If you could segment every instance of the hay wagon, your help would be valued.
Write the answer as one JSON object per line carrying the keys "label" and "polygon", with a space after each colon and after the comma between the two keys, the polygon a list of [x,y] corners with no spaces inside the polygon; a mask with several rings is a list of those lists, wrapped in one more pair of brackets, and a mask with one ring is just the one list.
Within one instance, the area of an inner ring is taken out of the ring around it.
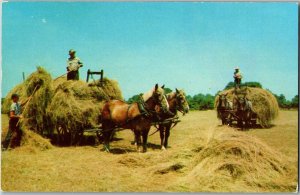
{"label": "hay wagon", "polygon": [[[113,139],[115,133],[119,131],[126,130],[123,128],[115,127],[111,129],[105,130],[103,129],[101,124],[97,127],[89,129],[85,129],[84,132],[88,133],[92,133],[96,134],[96,138],[97,137],[99,142],[101,143],[103,140],[103,135],[104,131],[113,131],[112,135],[111,140]],[[152,122],[152,127],[153,125],[156,129],[156,131],[150,134],[150,136],[154,134],[159,131],[158,126],[161,125],[172,123],[172,128],[177,125],[178,121],[179,123],[180,121],[178,116],[175,116],[175,117],[167,119],[160,121],[158,121]]]}
{"label": "hay wagon", "polygon": [[[238,90],[234,88],[229,89],[219,92],[219,94],[227,94],[227,98],[230,100],[233,100],[233,98],[239,95],[246,95],[248,99],[252,102],[252,106],[253,112],[251,117],[247,122],[252,126],[259,124],[259,126],[263,128],[267,128],[271,126],[272,125],[272,121],[278,116],[279,106],[278,108],[278,103],[275,97],[272,93],[267,90],[260,88],[248,87],[244,87]],[[240,118],[235,110],[229,110],[225,111],[231,114],[231,118],[228,119],[229,123],[233,123],[238,122]],[[217,109],[219,99],[217,96],[215,99],[215,108]],[[220,120],[221,118],[217,111],[217,116]]]}
{"label": "hay wagon", "polygon": [[[231,110],[225,110],[229,115],[228,119],[227,117],[227,122],[228,124],[232,124],[234,123],[239,124],[239,120],[240,121],[242,120],[238,114],[237,115],[237,111]],[[257,114],[254,112],[252,112],[250,119],[247,121],[241,121],[249,124],[252,126],[258,125],[257,124]]]}

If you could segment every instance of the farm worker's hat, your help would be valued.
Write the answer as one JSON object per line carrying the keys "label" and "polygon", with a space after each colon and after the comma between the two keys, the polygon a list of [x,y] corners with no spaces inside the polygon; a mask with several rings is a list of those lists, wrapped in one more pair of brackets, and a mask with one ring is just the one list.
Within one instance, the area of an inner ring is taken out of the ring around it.
{"label": "farm worker's hat", "polygon": [[12,94],[11,99],[18,98],[19,98],[19,95],[17,94]]}
{"label": "farm worker's hat", "polygon": [[77,52],[75,50],[71,49],[69,50],[69,54],[75,54]]}

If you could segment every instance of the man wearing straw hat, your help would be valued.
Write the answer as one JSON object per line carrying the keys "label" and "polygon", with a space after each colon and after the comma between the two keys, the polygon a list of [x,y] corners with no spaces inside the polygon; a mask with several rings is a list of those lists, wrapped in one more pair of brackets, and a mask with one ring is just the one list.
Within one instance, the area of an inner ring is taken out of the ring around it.
{"label": "man wearing straw hat", "polygon": [[4,150],[6,150],[8,147],[13,148],[20,146],[21,136],[22,136],[22,132],[19,125],[19,121],[22,117],[21,112],[21,105],[24,105],[28,100],[21,104],[19,101],[19,96],[16,94],[12,94],[11,98],[13,102],[10,107],[9,118],[9,128],[6,136],[5,139],[2,144]]}
{"label": "man wearing straw hat", "polygon": [[242,77],[242,73],[240,71],[239,67],[236,67],[235,70],[234,74],[233,78],[234,76],[235,87],[237,88],[238,86],[238,89],[241,83]]}
{"label": "man wearing straw hat", "polygon": [[75,56],[76,51],[72,49],[68,51],[70,56],[67,62],[67,72],[68,70],[67,76],[67,80],[79,80],[79,68],[83,66],[83,64],[78,57]]}

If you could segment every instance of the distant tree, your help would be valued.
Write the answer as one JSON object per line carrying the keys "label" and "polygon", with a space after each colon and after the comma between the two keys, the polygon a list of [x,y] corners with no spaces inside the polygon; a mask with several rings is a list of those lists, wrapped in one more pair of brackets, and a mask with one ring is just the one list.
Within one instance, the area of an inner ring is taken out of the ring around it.
{"label": "distant tree", "polygon": [[[135,95],[131,97],[125,102],[130,103],[137,102],[139,99],[139,95]],[[172,90],[170,88],[164,87],[164,90],[165,94],[172,92]]]}
{"label": "distant tree", "polygon": [[262,85],[258,82],[244,82],[246,83],[242,84],[243,86],[254,87],[258,88],[262,88]]}
{"label": "distant tree", "polygon": [[298,97],[298,95],[295,95],[293,99],[292,97],[291,103],[291,107],[296,108],[300,107],[299,106],[298,100],[299,102]]}
{"label": "distant tree", "polygon": [[231,89],[229,88],[234,88],[235,84],[234,82],[230,82],[225,86],[224,90]]}
{"label": "distant tree", "polygon": [[280,108],[290,108],[291,104],[291,102],[287,100],[286,99],[284,95],[284,94],[277,95],[275,94],[273,95],[276,97],[278,104]]}
{"label": "distant tree", "polygon": [[186,98],[189,104],[190,109],[193,110],[204,110],[213,109],[214,107],[214,96],[209,94],[203,95],[205,94],[198,93],[200,94],[197,94],[192,97],[189,94]]}
{"label": "distant tree", "polygon": [[3,105],[5,98],[1,98],[1,105]]}
{"label": "distant tree", "polygon": [[[258,82],[253,81],[249,82],[241,83],[241,85],[239,86],[243,87],[248,86],[246,87],[251,87],[262,88],[262,85]],[[229,88],[233,88],[235,87],[235,83],[234,82],[230,82],[225,86],[224,90],[231,89]]]}
{"label": "distant tree", "polygon": [[165,94],[171,93],[172,91],[170,88],[164,87],[164,90]]}
{"label": "distant tree", "polygon": [[137,102],[139,99],[139,95],[135,95],[133,96],[127,100],[127,103],[131,104],[132,103]]}

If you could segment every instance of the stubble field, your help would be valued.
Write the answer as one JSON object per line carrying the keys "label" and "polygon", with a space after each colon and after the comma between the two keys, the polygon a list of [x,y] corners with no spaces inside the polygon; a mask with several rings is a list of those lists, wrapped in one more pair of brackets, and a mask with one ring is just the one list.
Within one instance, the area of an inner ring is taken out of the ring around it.
{"label": "stubble field", "polygon": [[[181,118],[181,122],[171,131],[168,150],[161,152],[159,132],[148,138],[148,153],[137,153],[135,146],[131,144],[133,140],[133,133],[128,130],[117,133],[117,139],[111,143],[112,153],[101,152],[102,146],[57,147],[42,151],[33,148],[23,147],[8,151],[2,152],[1,167],[1,187],[3,191],[42,192],[196,192],[206,192],[210,191],[225,192],[295,192],[298,178],[298,111],[280,111],[279,116],[274,122],[274,126],[268,129],[251,129],[247,131],[242,131],[226,126],[220,126],[221,122],[217,119],[215,111],[193,111]],[[7,130],[7,116],[2,115],[2,140]],[[150,133],[154,132],[155,128],[151,128]]]}

